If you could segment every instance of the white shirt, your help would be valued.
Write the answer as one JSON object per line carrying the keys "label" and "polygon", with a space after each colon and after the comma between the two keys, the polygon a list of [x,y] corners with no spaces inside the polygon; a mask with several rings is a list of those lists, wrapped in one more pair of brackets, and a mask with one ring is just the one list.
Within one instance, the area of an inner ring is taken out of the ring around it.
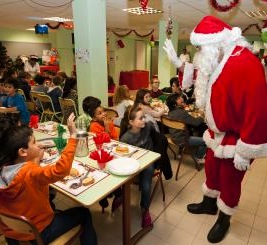
{"label": "white shirt", "polygon": [[33,67],[28,61],[25,62],[24,71],[27,72],[33,77],[38,73],[40,73],[40,67],[38,63],[36,62]]}

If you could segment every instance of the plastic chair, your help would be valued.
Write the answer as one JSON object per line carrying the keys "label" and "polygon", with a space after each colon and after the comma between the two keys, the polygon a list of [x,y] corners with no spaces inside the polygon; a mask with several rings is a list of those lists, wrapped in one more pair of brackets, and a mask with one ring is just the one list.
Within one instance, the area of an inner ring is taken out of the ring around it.
{"label": "plastic chair", "polygon": [[[28,219],[26,217],[14,214],[8,214],[1,212],[0,213],[0,220],[8,227],[12,230],[19,233],[29,234],[33,235],[36,240],[38,245],[45,245],[41,238],[41,236],[35,225]],[[82,231],[82,229],[81,225],[78,225],[60,236],[50,243],[47,245],[68,245],[73,244],[73,243],[80,235]]]}
{"label": "plastic chair", "polygon": [[[183,160],[184,153],[187,148],[189,148],[187,142],[187,141],[177,145],[172,139],[170,136],[170,134],[165,134],[165,135],[167,138],[169,146],[169,148],[172,152],[174,154],[174,158],[177,159],[178,157],[178,164],[175,177],[175,180],[177,180],[181,164]],[[171,128],[181,130],[187,130],[187,128],[186,124],[180,121],[175,120],[168,118],[170,117],[163,116],[161,119],[162,125],[166,126],[167,128]],[[200,171],[200,166],[190,152],[189,153],[192,158],[193,158],[197,170]],[[177,153],[174,148],[178,148],[178,149]]]}
{"label": "plastic chair", "polygon": [[61,122],[61,118],[58,116],[61,115],[61,112],[57,112],[55,111],[53,103],[50,97],[47,95],[40,93],[35,93],[34,95],[32,94],[36,99],[36,100],[40,102],[41,108],[42,109],[41,120],[39,121],[43,122],[47,120],[48,119],[53,121],[54,117],[55,118],[60,122]]}
{"label": "plastic chair", "polygon": [[67,119],[72,112],[74,113],[76,118],[78,117],[78,114],[75,102],[71,99],[63,98],[59,97],[59,101],[61,109],[62,114],[62,118],[61,123],[66,125]]}

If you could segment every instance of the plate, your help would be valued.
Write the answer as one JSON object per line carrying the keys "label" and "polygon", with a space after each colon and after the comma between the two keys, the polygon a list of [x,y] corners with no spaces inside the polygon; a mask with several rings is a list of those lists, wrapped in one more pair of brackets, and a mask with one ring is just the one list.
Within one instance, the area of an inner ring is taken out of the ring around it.
{"label": "plate", "polygon": [[[137,150],[137,149],[128,145],[118,144],[120,145],[118,145],[114,147],[113,146],[112,152],[117,155],[122,156],[128,156],[132,154],[133,152]],[[122,147],[127,147],[129,150],[127,153],[119,152],[116,151],[116,148],[117,146]]]}
{"label": "plate", "polygon": [[109,162],[108,161],[107,167],[108,171],[113,174],[122,176],[126,175],[130,175],[138,171],[140,164],[136,159],[126,157],[122,157],[120,158],[114,159]]}
{"label": "plate", "polygon": [[63,181],[75,180],[76,179],[80,178],[86,171],[86,170],[83,165],[79,163],[74,161],[72,164],[72,168],[74,168],[78,170],[79,174],[78,176],[71,176],[69,175],[65,177]]}
{"label": "plate", "polygon": [[53,139],[49,138],[45,139],[39,140],[38,139],[39,145],[41,145],[41,147],[46,148],[50,148],[55,147],[55,144]]}

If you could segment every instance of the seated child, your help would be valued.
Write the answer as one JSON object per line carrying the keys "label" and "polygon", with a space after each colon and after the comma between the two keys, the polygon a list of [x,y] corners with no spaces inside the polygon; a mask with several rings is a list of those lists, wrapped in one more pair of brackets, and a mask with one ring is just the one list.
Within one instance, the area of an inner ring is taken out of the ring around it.
{"label": "seated child", "polygon": [[[48,244],[58,237],[79,224],[83,225],[83,230],[80,239],[81,245],[97,244],[97,239],[89,209],[82,207],[76,207],[58,213],[54,213],[50,206],[48,196],[49,184],[53,183],[62,179],[69,174],[74,156],[77,142],[75,138],[76,128],[74,122],[74,115],[72,114],[68,120],[68,126],[70,133],[70,138],[67,145],[60,158],[55,165],[39,166],[44,152],[40,147],[34,137],[32,129],[27,126],[16,126],[10,127],[3,131],[0,138],[0,211],[7,213],[13,213],[25,216],[31,220],[41,234],[44,244]],[[19,244],[18,240],[35,242],[32,235],[18,233],[10,229],[1,222],[0,227],[9,245]]]}
{"label": "seated child", "polygon": [[[87,111],[92,120],[89,127],[89,131],[95,133],[101,133],[105,132],[108,133],[111,139],[118,140],[119,136],[119,134],[116,130],[112,121],[108,119],[105,112],[103,107],[101,105],[101,101],[97,98],[90,96],[88,98],[88,106]],[[115,195],[114,199],[112,203],[112,212],[113,212],[121,205],[122,201],[122,197],[121,188],[118,189],[113,192],[114,196]],[[102,207],[102,212],[104,208],[108,207],[108,203],[107,198],[103,198],[99,203]]]}
{"label": "seated child", "polygon": [[2,101],[2,107],[6,107],[5,108],[1,108],[1,111],[6,112],[12,112],[19,111],[20,113],[20,120],[23,125],[28,125],[30,118],[30,116],[24,99],[22,95],[18,94],[17,91],[19,84],[18,80],[14,78],[8,78],[5,82],[5,90],[7,94],[7,95]]}
{"label": "seated child", "polygon": [[101,105],[101,101],[98,98],[92,97],[89,98],[88,109],[88,113],[92,120],[90,124],[89,131],[95,133],[100,133],[104,132],[108,133],[111,139],[118,140],[119,136],[118,131],[116,130],[112,121],[108,119],[106,113],[104,109]]}

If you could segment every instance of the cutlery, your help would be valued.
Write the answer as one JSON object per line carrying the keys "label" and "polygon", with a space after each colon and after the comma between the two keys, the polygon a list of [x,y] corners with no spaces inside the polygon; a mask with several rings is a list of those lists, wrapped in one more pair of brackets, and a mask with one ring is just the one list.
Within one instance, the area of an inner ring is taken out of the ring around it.
{"label": "cutlery", "polygon": [[76,189],[82,186],[82,182],[88,175],[91,171],[93,169],[89,168],[88,169],[86,173],[83,177],[80,178],[79,182],[73,183],[71,184],[69,188],[72,189]]}

